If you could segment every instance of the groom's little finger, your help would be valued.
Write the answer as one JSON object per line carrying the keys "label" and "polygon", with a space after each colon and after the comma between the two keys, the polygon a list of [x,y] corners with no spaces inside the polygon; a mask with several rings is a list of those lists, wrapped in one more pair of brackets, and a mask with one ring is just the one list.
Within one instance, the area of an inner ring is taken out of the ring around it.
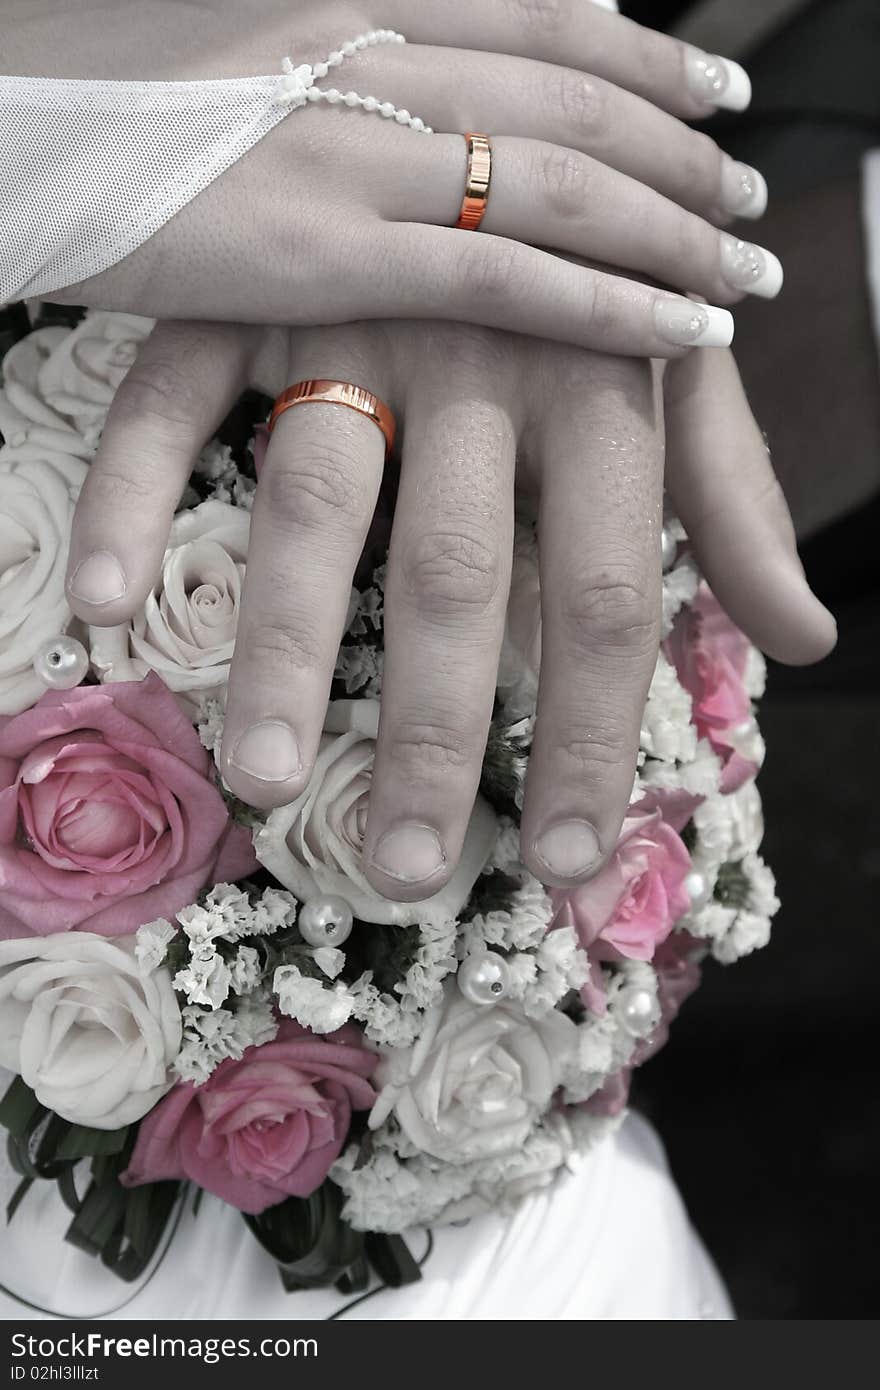
{"label": "groom's little finger", "polygon": [[115,396],[96,456],[89,469],[73,519],[67,575],[67,593],[72,610],[91,625],[106,626],[125,621],[141,607],[160,569],[171,521],[194,462],[204,443],[216,430],[245,384],[246,366],[251,346],[250,330],[216,325],[167,322],[156,326]]}

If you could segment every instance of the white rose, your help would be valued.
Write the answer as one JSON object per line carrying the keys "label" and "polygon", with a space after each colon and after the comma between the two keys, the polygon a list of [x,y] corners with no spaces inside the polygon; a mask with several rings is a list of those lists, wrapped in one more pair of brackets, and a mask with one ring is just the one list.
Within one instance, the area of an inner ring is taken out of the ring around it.
{"label": "white rose", "polygon": [[31,666],[39,646],[64,632],[72,619],[64,589],[71,518],[88,467],[77,457],[32,445],[0,447],[0,715],[17,714],[36,702],[46,689]]}
{"label": "white rose", "polygon": [[140,680],[151,669],[157,672],[169,688],[183,696],[189,714],[197,713],[200,700],[224,697],[238,622],[250,527],[249,512],[213,499],[178,514],[173,523],[160,575],[143,608],[125,625],[90,629],[91,660],[103,682]]}
{"label": "white rose", "polygon": [[[139,348],[154,322],[131,314],[92,310],[73,330],[55,327],[35,331],[10,350],[3,363],[5,401],[0,414],[14,412],[0,421],[0,428],[7,438],[18,437],[87,456],[94,452],[115,392],[134,361]],[[42,433],[51,430],[51,439]]]}
{"label": "white rose", "polygon": [[109,940],[90,933],[74,932],[0,942],[0,1065],[19,1073],[41,1103],[70,1122],[109,1131],[142,1119],[170,1088],[174,1080],[170,1069],[181,1044],[181,1019],[168,972],[163,967],[145,975],[137,966],[134,938]]}
{"label": "white rose", "polygon": [[0,390],[0,433],[8,446],[28,444],[87,459],[93,451],[70,421],[49,406],[41,395],[40,384],[41,372],[46,362],[70,334],[71,330],[64,327],[46,327],[32,332],[11,347],[2,361],[3,386]]}
{"label": "white rose", "polygon": [[507,1154],[520,1149],[549,1104],[570,1062],[577,1040],[577,1028],[565,1015],[555,1012],[540,1019],[529,1019],[515,1003],[503,1001],[489,1007],[469,1003],[451,979],[445,986],[443,999],[426,1013],[422,1033],[411,1049],[395,1049],[383,1057],[374,1080],[381,1091],[368,1121],[375,1130],[393,1113],[405,1137],[421,1152],[455,1164]]}
{"label": "white rose", "polygon": [[536,708],[542,637],[538,559],[537,543],[532,528],[518,525],[516,529],[512,573],[505,632],[499,664],[497,686],[499,697],[504,704],[506,717],[515,719],[533,714]]}
{"label": "white rose", "polygon": [[460,861],[448,884],[430,899],[414,903],[401,903],[384,898],[371,886],[363,871],[362,853],[379,718],[379,703],[370,699],[331,702],[315,768],[306,790],[291,804],[274,811],[253,837],[258,860],[300,900],[331,894],[347,899],[356,917],[367,922],[402,925],[445,921],[456,917],[492,852],[496,830],[495,815],[485,801],[478,797],[470,820]]}

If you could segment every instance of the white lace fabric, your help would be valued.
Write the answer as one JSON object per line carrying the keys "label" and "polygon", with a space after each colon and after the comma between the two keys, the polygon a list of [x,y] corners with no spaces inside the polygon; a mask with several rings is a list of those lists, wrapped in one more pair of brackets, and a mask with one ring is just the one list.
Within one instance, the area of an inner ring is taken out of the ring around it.
{"label": "white lace fabric", "polygon": [[4,189],[0,257],[0,302],[44,295],[104,271],[134,250],[288,115],[289,108],[277,102],[278,75],[243,79],[189,82],[122,82],[0,77],[0,180]]}
{"label": "white lace fabric", "polygon": [[0,76],[0,185],[4,190],[0,239],[0,302],[42,296],[100,273],[127,256],[294,110],[311,103],[345,104],[431,134],[426,122],[386,101],[316,84],[360,50],[388,43],[406,43],[403,34],[380,28],[344,43],[321,63],[296,65],[285,57],[281,75],[194,81],[115,81]]}

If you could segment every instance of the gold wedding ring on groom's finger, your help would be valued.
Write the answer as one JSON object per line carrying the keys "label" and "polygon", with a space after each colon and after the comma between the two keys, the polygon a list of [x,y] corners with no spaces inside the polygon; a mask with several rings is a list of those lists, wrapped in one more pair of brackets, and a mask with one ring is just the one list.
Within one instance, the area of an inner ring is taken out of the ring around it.
{"label": "gold wedding ring on groom's finger", "polygon": [[340,405],[364,415],[377,425],[384,437],[386,446],[386,455],[392,451],[396,432],[396,420],[390,408],[374,394],[365,388],[347,382],[330,379],[307,379],[299,382],[289,387],[276,398],[270,417],[268,429],[271,434],[280,416],[289,409],[310,402],[326,403]]}
{"label": "gold wedding ring on groom's finger", "polygon": [[479,229],[487,208],[492,174],[492,150],[489,137],[483,134],[469,132],[464,135],[467,147],[467,172],[464,196],[456,228],[474,231]]}

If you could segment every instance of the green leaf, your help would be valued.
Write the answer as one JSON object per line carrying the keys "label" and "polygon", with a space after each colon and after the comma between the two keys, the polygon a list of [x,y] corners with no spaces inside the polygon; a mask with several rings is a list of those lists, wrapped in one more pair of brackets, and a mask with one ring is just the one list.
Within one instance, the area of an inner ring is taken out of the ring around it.
{"label": "green leaf", "polygon": [[6,1207],[6,1217],[7,1223],[11,1222],[21,1202],[29,1190],[33,1183],[33,1179],[26,1177],[21,1180]]}
{"label": "green leaf", "polygon": [[46,1112],[34,1093],[23,1081],[21,1077],[16,1077],[11,1084],[0,1102],[0,1125],[6,1128],[15,1138],[23,1138],[31,1132],[39,1120]]}
{"label": "green leaf", "polygon": [[108,1156],[120,1153],[125,1146],[129,1131],[129,1127],[111,1131],[100,1130],[80,1125],[72,1125],[55,1150],[55,1158],[68,1160],[96,1156]]}
{"label": "green leaf", "polygon": [[748,876],[740,862],[728,862],[720,867],[714,892],[714,899],[725,906],[740,910],[748,907],[751,895],[751,884]]}

